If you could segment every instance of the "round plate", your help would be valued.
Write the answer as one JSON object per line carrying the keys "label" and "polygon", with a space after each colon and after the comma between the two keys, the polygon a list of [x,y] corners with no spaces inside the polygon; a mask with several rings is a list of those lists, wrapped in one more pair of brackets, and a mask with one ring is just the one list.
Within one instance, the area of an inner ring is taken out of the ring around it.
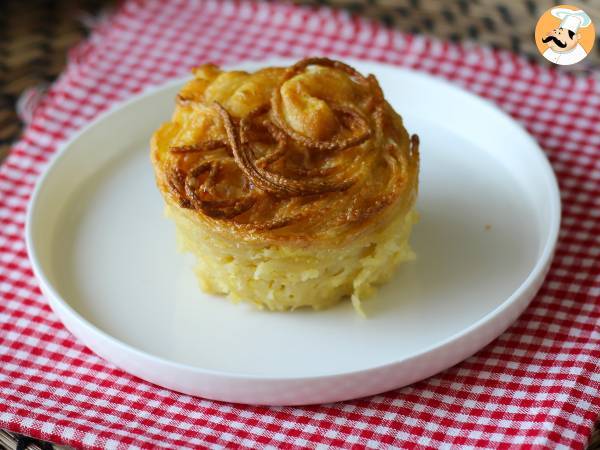
{"label": "round plate", "polygon": [[[45,296],[66,327],[91,349],[124,370],[166,388],[213,399],[254,404],[308,404],[351,399],[401,387],[434,374],[465,359],[503,332],[527,306],[542,282],[550,263],[559,228],[560,202],[556,179],[539,146],[518,124],[484,100],[423,74],[374,63],[350,61],[360,72],[376,74],[388,100],[403,117],[408,130],[421,136],[422,167],[418,205],[420,220],[410,238],[418,259],[400,266],[392,280],[364,305],[368,318],[357,316],[348,300],[326,311],[265,312],[203,293],[196,284],[189,255],[177,254],[174,225],[163,216],[163,201],[155,185],[149,157],[149,139],[154,130],[171,116],[175,95],[184,79],[146,92],[102,115],[65,144],[38,183],[29,208],[26,233],[29,255]],[[267,65],[289,65],[289,59],[235,66],[252,70]]]}

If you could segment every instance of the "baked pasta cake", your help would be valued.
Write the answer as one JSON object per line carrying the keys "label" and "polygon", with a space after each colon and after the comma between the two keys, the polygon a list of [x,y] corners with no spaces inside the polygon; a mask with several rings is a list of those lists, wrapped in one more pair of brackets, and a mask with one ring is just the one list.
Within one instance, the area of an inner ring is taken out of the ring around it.
{"label": "baked pasta cake", "polygon": [[407,240],[416,218],[414,207],[417,194],[419,165],[418,136],[408,134],[400,117],[386,101],[374,75],[365,76],[344,63],[324,58],[306,58],[289,67],[270,67],[254,72],[224,71],[213,65],[203,65],[193,70],[194,78],[179,91],[171,121],[162,125],[152,136],[151,155],[158,187],[164,198],[167,215],[175,222],[180,250],[191,252],[197,259],[196,275],[203,290],[275,310],[286,310],[306,306],[321,309],[348,297],[360,312],[360,302],[374,292],[374,286],[388,280],[398,263],[414,257]]}

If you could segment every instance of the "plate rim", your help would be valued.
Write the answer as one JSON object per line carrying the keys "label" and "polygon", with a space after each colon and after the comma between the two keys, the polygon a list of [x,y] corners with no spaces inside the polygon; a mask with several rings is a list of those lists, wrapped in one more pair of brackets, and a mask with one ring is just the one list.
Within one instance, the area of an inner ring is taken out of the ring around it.
{"label": "plate rim", "polygon": [[[369,59],[361,59],[341,57],[343,61],[353,66],[367,64],[381,67],[385,69],[405,72],[415,76],[426,78],[430,81],[467,98],[477,106],[502,117],[515,127],[530,144],[528,152],[534,155],[543,168],[543,172],[549,182],[546,186],[551,200],[549,214],[552,218],[547,237],[540,254],[532,268],[524,280],[502,303],[462,330],[403,358],[382,364],[348,371],[311,375],[294,376],[261,374],[225,371],[200,367],[168,359],[148,352],[122,341],[93,324],[71,306],[56,290],[47,277],[37,255],[35,240],[33,236],[33,219],[40,195],[47,180],[52,175],[53,169],[77,140],[108,117],[133,104],[162,91],[184,83],[193,77],[188,75],[170,79],[155,85],[147,86],[136,93],[111,105],[61,143],[41,169],[29,200],[26,213],[25,234],[26,248],[34,274],[48,303],[66,328],[81,342],[91,349],[86,340],[67,326],[64,315],[68,314],[91,333],[124,351],[173,369],[230,380],[291,381],[310,381],[362,374],[389,369],[450,345],[484,327],[496,317],[508,309],[534,285],[539,284],[530,298],[521,308],[517,317],[525,310],[541,286],[551,263],[559,234],[561,222],[561,201],[559,187],[556,176],[547,157],[537,142],[520,123],[493,103],[440,76],[435,76],[426,72]],[[285,66],[295,62],[298,58],[283,58],[278,57],[259,60],[245,60],[221,65],[226,69],[252,70],[269,65]],[[511,322],[499,333],[495,335],[492,340],[504,332]],[[489,343],[485,342],[475,353]]]}

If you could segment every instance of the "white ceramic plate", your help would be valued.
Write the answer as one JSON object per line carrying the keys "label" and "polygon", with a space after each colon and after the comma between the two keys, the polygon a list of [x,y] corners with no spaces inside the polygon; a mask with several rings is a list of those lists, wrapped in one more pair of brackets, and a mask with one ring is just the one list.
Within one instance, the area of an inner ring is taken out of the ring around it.
{"label": "white ceramic plate", "polygon": [[[163,202],[155,186],[149,155],[149,138],[158,125],[169,118],[182,79],[149,91],[102,115],[65,144],[38,183],[27,214],[27,244],[34,271],[49,302],[66,327],[95,352],[130,373],[167,388],[212,399],[259,404],[305,404],[337,401],[369,395],[403,386],[432,375],[470,356],[504,331],[526,307],[541,284],[550,263],[559,228],[560,202],[555,177],[541,150],[519,125],[487,102],[426,75],[379,64],[351,61],[363,73],[376,73],[388,100],[404,118],[408,129],[421,135],[422,170],[418,208],[421,218],[411,239],[419,259],[400,267],[395,276],[365,307],[368,319],[357,316],[348,301],[324,312],[268,313],[202,293],[196,285],[188,256],[176,253],[174,226],[163,215]],[[247,63],[242,68],[255,69],[265,64]],[[291,61],[279,60],[266,63],[287,65]]]}

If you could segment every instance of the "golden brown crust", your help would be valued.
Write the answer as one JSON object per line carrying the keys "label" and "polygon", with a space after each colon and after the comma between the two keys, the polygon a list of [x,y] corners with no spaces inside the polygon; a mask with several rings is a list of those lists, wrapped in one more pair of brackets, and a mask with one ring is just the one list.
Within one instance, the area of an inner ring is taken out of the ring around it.
{"label": "golden brown crust", "polygon": [[374,76],[365,77],[346,64],[323,58],[308,58],[288,68],[268,68],[251,74],[244,72],[223,72],[211,64],[195,69],[195,77],[179,93],[172,121],[162,126],[152,137],[152,154],[158,185],[167,201],[187,210],[190,218],[207,224],[217,232],[233,235],[240,239],[280,242],[342,242],[411,209],[416,197],[419,164],[418,137],[409,138],[400,118],[385,100]]}

